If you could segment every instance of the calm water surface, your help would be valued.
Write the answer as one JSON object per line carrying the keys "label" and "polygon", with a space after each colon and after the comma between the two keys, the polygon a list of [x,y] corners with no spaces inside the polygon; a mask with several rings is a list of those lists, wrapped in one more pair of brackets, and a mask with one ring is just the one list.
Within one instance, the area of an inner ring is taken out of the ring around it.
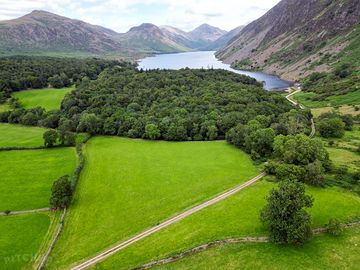
{"label": "calm water surface", "polygon": [[200,52],[174,53],[175,54],[163,54],[145,58],[139,61],[139,67],[145,70],[150,69],[179,69],[188,67],[189,68],[208,68],[223,69],[231,71],[236,73],[241,74],[247,75],[256,79],[264,82],[264,88],[268,90],[273,89],[280,89],[289,87],[291,84],[291,82],[285,81],[276,76],[266,74],[261,72],[241,71],[233,69],[227,64],[222,63],[221,61],[217,60],[214,54],[214,51],[202,51]]}

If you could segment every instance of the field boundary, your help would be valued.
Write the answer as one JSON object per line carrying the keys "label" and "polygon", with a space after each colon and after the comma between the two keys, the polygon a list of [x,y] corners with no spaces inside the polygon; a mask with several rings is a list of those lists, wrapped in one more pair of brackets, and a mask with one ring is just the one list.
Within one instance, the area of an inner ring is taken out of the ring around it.
{"label": "field boundary", "polygon": [[56,146],[49,147],[43,146],[25,147],[15,147],[17,146],[11,147],[0,147],[0,152],[3,151],[18,151],[35,150],[53,149],[61,148],[65,148],[74,147],[73,145],[54,145]]}
{"label": "field boundary", "polygon": [[64,208],[63,212],[60,218],[59,225],[59,226],[53,239],[52,240],[50,245],[41,262],[37,268],[35,269],[40,270],[44,267],[47,260],[58,238],[59,237],[64,225],[64,220],[67,210],[67,208]]}
{"label": "field boundary", "polygon": [[[92,136],[88,135],[82,142],[77,144],[76,146],[76,150],[78,157],[78,162],[77,166],[74,171],[72,178],[71,183],[72,192],[74,193],[76,186],[77,183],[84,166],[85,158],[83,152],[83,148],[86,143],[90,140]],[[60,235],[64,226],[64,220],[67,212],[67,208],[66,209],[65,207],[62,215],[60,219],[60,224],[58,229],[49,247],[40,264],[37,268],[37,270],[39,270],[43,269],[56,243],[56,242]]]}
{"label": "field boundary", "polygon": [[4,212],[6,211],[0,212],[0,216],[4,216],[19,215],[23,214],[36,213],[41,212],[50,211],[50,208],[40,208],[38,209],[26,210],[12,211],[8,213]]}
{"label": "field boundary", "polygon": [[[209,249],[213,247],[220,246],[228,244],[247,243],[269,243],[269,238],[265,236],[261,236],[259,237],[250,237],[230,238],[221,240],[217,240],[209,242],[187,250],[177,254],[161,259],[152,261],[143,265],[138,267],[132,268],[132,270],[144,270],[149,269],[153,267],[168,264],[174,262]],[[327,229],[323,227],[312,230],[314,235],[319,235],[327,232]],[[351,228],[360,225],[360,221],[355,222],[343,224],[343,228]]]}
{"label": "field boundary", "polygon": [[247,181],[213,198],[183,212],[141,233],[104,251],[97,255],[71,268],[73,270],[81,270],[93,265],[98,262],[103,260],[111,256],[121,250],[145,238],[150,235],[167,227],[207,207],[217,203],[235,194],[241,190],[251,185],[259,180],[264,177],[267,173],[263,172],[258,175]]}

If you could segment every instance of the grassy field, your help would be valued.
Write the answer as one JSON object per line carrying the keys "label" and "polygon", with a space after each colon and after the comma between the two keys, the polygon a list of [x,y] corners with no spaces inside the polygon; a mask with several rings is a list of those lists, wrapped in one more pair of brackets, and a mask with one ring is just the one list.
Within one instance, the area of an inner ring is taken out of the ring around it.
{"label": "grassy field", "polygon": [[[153,260],[164,258],[210,241],[234,237],[253,236],[266,235],[266,229],[259,220],[259,212],[266,202],[264,198],[276,184],[264,181],[261,181],[231,197],[224,201],[203,210],[137,243],[114,255],[93,268],[100,269],[131,269]],[[355,219],[360,219],[360,198],[352,193],[345,193],[338,189],[334,188],[321,189],[307,187],[307,193],[313,195],[315,199],[313,208],[309,211],[312,215],[313,219],[313,227],[319,227],[324,225],[332,217],[336,217],[343,221],[351,221]]]}
{"label": "grassy field", "polygon": [[330,155],[330,157],[333,162],[335,166],[347,166],[353,170],[358,170],[360,167],[360,154],[356,152],[360,144],[360,126],[355,124],[352,131],[345,131],[345,134],[343,138],[337,138],[331,139],[334,143],[331,147],[329,144],[329,139],[323,138],[323,143],[328,145],[327,149]]}
{"label": "grassy field", "polygon": [[71,264],[91,255],[119,241],[123,240],[152,226],[186,209],[240,183],[245,181],[258,174],[247,155],[234,147],[222,141],[204,142],[185,142],[179,143],[147,141],[108,137],[96,137],[88,142],[85,149],[86,160],[84,169],[78,184],[73,203],[66,218],[64,230],[53,252],[54,259],[49,262],[49,268],[65,268]]}
{"label": "grassy field", "polygon": [[354,91],[348,93],[344,95],[337,95],[331,96],[322,101],[314,101],[310,99],[314,97],[318,94],[310,92],[301,92],[294,95],[294,99],[295,99],[303,105],[309,108],[314,108],[329,107],[344,105],[356,105],[360,104],[360,92],[358,91]]}
{"label": "grassy field", "polygon": [[0,147],[34,147],[43,145],[43,134],[47,129],[36,127],[29,127],[18,125],[0,123]]}
{"label": "grassy field", "polygon": [[36,107],[40,106],[47,110],[52,110],[60,108],[61,102],[66,94],[72,91],[76,87],[72,86],[73,87],[59,89],[51,88],[31,90],[27,90],[16,92],[14,93],[14,97],[18,98],[23,107],[27,109]]}
{"label": "grassy field", "polygon": [[47,233],[50,222],[50,217],[46,214],[27,214],[29,215],[7,216],[0,216],[0,269],[12,269],[10,270],[29,268],[33,261]]}
{"label": "grassy field", "polygon": [[360,253],[360,227],[348,229],[341,237],[334,237],[327,235],[319,235],[303,246],[299,247],[278,246],[266,243],[260,244],[231,244],[214,248],[186,258],[180,261],[153,268],[154,269],[178,270],[195,269],[224,269],[228,270],[235,269],[313,269],[358,269],[360,262],[359,251]]}
{"label": "grassy field", "polygon": [[1,195],[0,206],[0,211],[11,210],[24,210],[40,208],[49,206],[49,201],[52,183],[58,178],[66,174],[71,175],[76,165],[76,154],[74,148],[54,148],[56,149],[36,150],[8,151],[0,151],[0,191]]}
{"label": "grassy field", "polygon": [[355,110],[354,106],[350,105],[343,105],[339,107],[323,107],[310,109],[314,117],[317,117],[324,113],[330,112],[334,111],[341,114],[349,114],[353,116],[359,115],[360,114],[360,110],[358,111]]}
{"label": "grassy field", "polygon": [[329,148],[328,146],[327,150],[329,153],[331,159],[336,166],[347,166],[351,169],[355,170],[360,168],[360,154],[348,150],[336,148]]}

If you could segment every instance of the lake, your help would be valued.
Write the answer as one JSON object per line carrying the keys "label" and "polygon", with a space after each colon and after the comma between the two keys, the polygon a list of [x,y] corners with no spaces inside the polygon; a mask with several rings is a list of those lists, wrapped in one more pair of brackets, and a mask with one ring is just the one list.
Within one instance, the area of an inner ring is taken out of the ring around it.
{"label": "lake", "polygon": [[230,65],[223,63],[216,58],[213,51],[201,51],[199,52],[173,53],[174,54],[162,54],[151,57],[147,57],[139,61],[139,69],[141,68],[145,70],[152,69],[179,69],[188,67],[189,68],[206,68],[223,69],[231,71],[236,73],[241,74],[247,75],[256,79],[264,82],[264,88],[268,90],[275,89],[283,89],[289,87],[292,83],[284,80],[283,80],[276,76],[271,75],[260,72],[242,71],[231,68]]}

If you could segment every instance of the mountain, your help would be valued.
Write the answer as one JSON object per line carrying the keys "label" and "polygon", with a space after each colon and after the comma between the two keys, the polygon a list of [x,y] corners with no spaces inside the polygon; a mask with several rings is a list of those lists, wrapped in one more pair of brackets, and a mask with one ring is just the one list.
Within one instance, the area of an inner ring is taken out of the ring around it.
{"label": "mountain", "polygon": [[71,19],[44,11],[35,10],[29,14],[16,19],[4,21],[0,21],[0,55],[24,53],[34,54],[38,53],[43,54],[74,54],[97,55],[104,55],[112,57],[118,57],[139,58],[149,54],[160,53],[181,52],[193,50],[198,50],[210,44],[227,32],[218,28],[207,25],[202,25],[190,32],[185,32],[179,29],[169,26],[165,26],[159,27],[148,22],[132,28],[126,33],[118,33],[112,30],[99,26],[89,24],[79,20]]}
{"label": "mountain", "polygon": [[244,26],[240,26],[228,32],[221,36],[210,44],[210,45],[204,48],[206,50],[217,50],[225,46],[231,40],[240,33]]}
{"label": "mountain", "polygon": [[130,52],[133,50],[123,47],[116,39],[117,33],[111,30],[99,26],[95,26],[78,20],[74,20],[44,11],[34,11],[29,14],[17,19],[0,22],[0,45],[1,49],[7,52],[18,51],[55,51],[84,52],[96,54],[110,52]]}
{"label": "mountain", "polygon": [[186,32],[177,28],[170,26],[160,26],[160,27],[164,34],[165,34],[170,38],[183,46],[188,48],[192,50],[197,46],[197,42],[191,39],[189,36],[188,32]]}
{"label": "mountain", "polygon": [[194,49],[203,50],[215,41],[227,33],[227,32],[216,27],[206,24],[202,24],[202,25],[187,33],[188,38],[193,41],[193,46],[192,46]]}
{"label": "mountain", "polygon": [[126,33],[121,35],[119,39],[124,46],[131,48],[133,48],[140,51],[152,53],[166,53],[187,51],[190,50],[187,46],[181,43],[181,39],[177,35],[164,31],[156,25],[148,23],[144,23],[139,26],[133,27]]}
{"label": "mountain", "polygon": [[237,68],[250,69],[260,69],[266,72],[277,74],[286,79],[295,80],[306,76],[316,71],[323,72],[331,70],[332,63],[345,52],[358,36],[353,33],[358,31],[360,20],[360,2],[356,0],[282,0],[262,17],[248,25],[222,49],[217,52],[217,57]]}

